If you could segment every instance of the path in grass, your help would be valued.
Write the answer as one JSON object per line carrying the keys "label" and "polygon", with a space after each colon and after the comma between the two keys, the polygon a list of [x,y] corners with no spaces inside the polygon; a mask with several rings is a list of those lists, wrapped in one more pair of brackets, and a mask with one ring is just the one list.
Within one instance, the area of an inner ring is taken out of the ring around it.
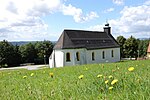
{"label": "path in grass", "polygon": [[28,65],[26,66],[22,66],[16,67],[4,68],[0,68],[0,70],[14,70],[21,69],[34,70],[40,69],[44,67],[50,67],[47,65]]}

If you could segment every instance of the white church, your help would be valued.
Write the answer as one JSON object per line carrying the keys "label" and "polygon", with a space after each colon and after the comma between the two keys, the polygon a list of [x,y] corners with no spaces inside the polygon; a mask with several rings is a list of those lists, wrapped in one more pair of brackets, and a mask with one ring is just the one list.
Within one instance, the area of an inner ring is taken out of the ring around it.
{"label": "white church", "polygon": [[49,64],[50,68],[57,67],[70,66],[86,64],[100,63],[111,62],[116,62],[120,61],[120,47],[117,42],[111,34],[111,27],[109,27],[109,24],[106,24],[104,28],[104,32],[94,31],[76,30],[64,30],[57,42],[50,57],[49,58]]}

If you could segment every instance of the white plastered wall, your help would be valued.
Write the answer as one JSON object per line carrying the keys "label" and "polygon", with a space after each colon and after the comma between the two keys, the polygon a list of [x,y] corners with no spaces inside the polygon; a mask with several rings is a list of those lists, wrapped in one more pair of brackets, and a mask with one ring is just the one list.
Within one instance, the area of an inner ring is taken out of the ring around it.
{"label": "white plastered wall", "polygon": [[[68,49],[58,50],[54,50],[49,60],[49,62],[50,68],[55,67],[53,66],[58,67],[68,66],[79,65],[85,64],[100,63],[111,62],[115,62],[120,61],[120,48],[111,48],[103,49],[91,50],[87,50],[83,48],[84,49]],[[66,53],[70,53],[70,60],[72,61],[66,61]],[[77,61],[76,53],[79,52],[79,57],[80,55],[79,59],[81,60]],[[94,52],[95,58],[96,59],[92,60],[92,52]],[[102,54],[103,50],[105,53],[105,57],[103,60]],[[114,57],[112,57],[112,49],[114,53]]]}
{"label": "white plastered wall", "polygon": [[[92,50],[88,50],[87,53],[87,61],[89,64],[94,63],[100,63],[111,62],[115,62],[120,61],[120,48],[108,48],[106,49],[102,49]],[[95,60],[92,60],[92,52],[94,52],[95,58]],[[103,50],[105,54],[105,58],[103,60],[103,55],[102,54]],[[112,51],[113,50],[114,55],[112,58]]]}
{"label": "white plastered wall", "polygon": [[[85,49],[65,49],[63,50],[64,54],[64,66],[68,66],[77,65],[85,64],[86,60],[85,54],[86,56]],[[70,53],[70,60],[72,61],[67,62],[66,59],[66,53]],[[76,53],[79,52],[79,61],[77,61]]]}
{"label": "white plastered wall", "polygon": [[64,65],[63,61],[64,55],[63,50],[53,50],[53,51],[49,59],[49,64],[50,68],[57,67],[63,67]]}

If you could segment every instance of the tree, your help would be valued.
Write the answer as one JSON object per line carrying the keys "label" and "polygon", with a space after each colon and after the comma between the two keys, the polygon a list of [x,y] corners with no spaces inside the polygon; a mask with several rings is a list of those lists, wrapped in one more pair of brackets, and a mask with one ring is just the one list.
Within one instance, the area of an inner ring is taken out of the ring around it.
{"label": "tree", "polygon": [[124,54],[125,50],[123,46],[126,40],[127,39],[122,36],[118,36],[117,39],[117,41],[120,46],[120,48],[121,58],[125,57],[125,52]]}
{"label": "tree", "polygon": [[22,44],[19,48],[20,53],[21,51],[22,59],[22,63],[33,63],[38,64],[42,64],[46,63],[45,64],[49,62],[49,57],[52,52],[53,48],[53,43],[49,41],[42,41],[40,42],[30,43],[23,45]]}
{"label": "tree", "polygon": [[53,50],[53,46],[54,46],[52,42],[50,41],[43,40],[45,41],[37,42],[35,44],[35,48],[37,51],[37,56],[38,56],[36,60],[38,64],[39,63],[45,63],[45,64],[49,62],[49,57],[51,54]]}
{"label": "tree", "polygon": [[14,46],[10,43],[5,40],[4,39],[1,43],[0,41],[0,65],[3,67],[8,67],[15,66],[20,64],[20,57],[21,57],[19,52],[18,51],[18,47],[16,46]]}
{"label": "tree", "polygon": [[144,54],[143,48],[143,44],[144,44],[143,40],[139,40],[138,38],[138,55],[139,57],[143,57],[143,52]]}
{"label": "tree", "polygon": [[147,52],[147,48],[148,46],[149,40],[138,40],[138,45],[139,57],[143,57],[146,56]]}
{"label": "tree", "polygon": [[131,58],[132,57],[137,58],[138,54],[138,44],[137,40],[133,37],[132,36],[126,40],[123,47],[125,48],[125,52],[124,52],[126,57],[130,57]]}
{"label": "tree", "polygon": [[35,44],[29,43],[28,44],[22,45],[19,47],[19,51],[21,52],[22,59],[22,63],[35,63],[35,60],[37,56],[37,52],[34,45]]}

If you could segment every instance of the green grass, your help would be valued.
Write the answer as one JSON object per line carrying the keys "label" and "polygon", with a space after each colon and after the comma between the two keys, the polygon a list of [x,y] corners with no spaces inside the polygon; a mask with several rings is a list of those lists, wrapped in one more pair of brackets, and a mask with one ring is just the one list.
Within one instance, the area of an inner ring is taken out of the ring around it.
{"label": "green grass", "polygon": [[[95,64],[78,66],[59,68],[54,68],[50,69],[48,68],[37,70],[24,70],[26,69],[18,70],[8,70],[0,71],[0,100],[35,100],[33,99],[40,100],[150,100],[150,77],[149,79],[150,73],[149,74],[150,64],[150,60],[144,60],[142,61],[128,61],[116,63],[99,64]],[[113,85],[110,84],[113,79],[118,79],[117,83]],[[129,66],[130,67],[134,67],[135,68],[132,72],[128,71]],[[100,74],[104,76],[99,78],[96,76]],[[104,84],[106,80],[109,80],[108,84]],[[82,79],[77,78],[81,75],[83,75]],[[110,90],[109,89],[112,85],[114,89]],[[50,75],[50,73],[53,73],[53,79]],[[111,75],[114,77],[110,79],[108,77]],[[30,73],[34,73],[33,77]],[[22,77],[27,76],[26,79]]]}

